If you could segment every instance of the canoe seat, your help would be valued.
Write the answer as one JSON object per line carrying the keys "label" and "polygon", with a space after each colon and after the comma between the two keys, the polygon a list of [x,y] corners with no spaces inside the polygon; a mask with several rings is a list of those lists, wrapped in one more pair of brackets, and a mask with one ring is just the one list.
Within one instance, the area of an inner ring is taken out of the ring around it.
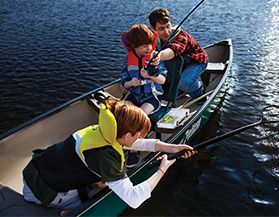
{"label": "canoe seat", "polygon": [[213,71],[223,71],[225,68],[225,64],[221,62],[217,63],[209,62],[207,66],[206,70]]}
{"label": "canoe seat", "polygon": [[10,188],[1,184],[0,185],[0,216],[59,216],[59,211],[51,208],[47,208],[37,204],[25,201],[22,195],[18,193]]}

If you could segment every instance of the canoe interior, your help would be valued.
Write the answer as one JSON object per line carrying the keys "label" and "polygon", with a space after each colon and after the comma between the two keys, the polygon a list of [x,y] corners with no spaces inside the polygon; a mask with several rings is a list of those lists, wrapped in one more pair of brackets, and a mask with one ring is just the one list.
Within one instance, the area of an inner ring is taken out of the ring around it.
{"label": "canoe interior", "polygon": [[[31,158],[32,149],[45,148],[51,145],[62,141],[75,131],[91,124],[96,124],[98,120],[98,112],[91,107],[85,97],[78,100],[64,107],[60,108],[49,114],[29,124],[23,128],[5,137],[0,140],[0,183],[2,186],[6,186],[21,194],[22,192],[22,170]],[[209,56],[209,62],[218,63],[223,63],[226,67],[222,70],[206,70],[204,80],[208,85],[206,89],[207,92],[215,89],[222,79],[227,67],[230,54],[229,51],[228,46],[222,45],[215,46],[213,45],[206,48],[206,51]],[[123,93],[123,89],[118,81],[112,84],[103,88],[102,90],[117,98],[121,98]],[[204,105],[198,105],[195,103],[189,107],[191,114],[196,112]],[[185,103],[189,98],[186,94],[180,98],[175,106],[179,106]],[[161,139],[166,140],[173,134],[163,133]],[[149,137],[155,137],[155,132],[150,132]],[[143,158],[149,153],[142,153],[141,157]]]}

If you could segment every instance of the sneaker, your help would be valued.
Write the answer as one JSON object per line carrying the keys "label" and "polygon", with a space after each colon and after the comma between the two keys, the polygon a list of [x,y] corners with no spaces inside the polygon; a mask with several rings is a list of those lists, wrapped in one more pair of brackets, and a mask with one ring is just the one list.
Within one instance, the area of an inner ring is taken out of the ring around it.
{"label": "sneaker", "polygon": [[184,98],[182,97],[186,96],[186,93],[180,89],[178,89],[177,99]]}
{"label": "sneaker", "polygon": [[130,151],[128,154],[126,165],[127,168],[131,168],[135,166],[140,160],[139,156],[139,152],[138,151],[134,152],[136,151]]}
{"label": "sneaker", "polygon": [[[198,105],[202,105],[207,99],[207,97],[204,97],[199,100],[197,102]],[[205,94],[206,93],[206,89],[204,85],[201,86],[202,90],[201,93],[202,91],[201,96]]]}

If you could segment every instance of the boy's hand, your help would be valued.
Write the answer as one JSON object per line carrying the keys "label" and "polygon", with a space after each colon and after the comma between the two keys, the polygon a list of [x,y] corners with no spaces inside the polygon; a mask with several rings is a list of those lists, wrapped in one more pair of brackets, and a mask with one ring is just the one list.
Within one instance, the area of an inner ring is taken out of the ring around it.
{"label": "boy's hand", "polygon": [[145,78],[150,78],[150,77],[147,70],[143,68],[142,67],[140,74],[141,72],[141,76]]}
{"label": "boy's hand", "polygon": [[131,83],[132,86],[135,87],[141,85],[141,80],[137,78],[132,78]]}
{"label": "boy's hand", "polygon": [[170,166],[176,161],[176,159],[170,160],[167,159],[167,155],[165,153],[162,157],[162,158],[159,168],[161,168],[164,172],[165,173]]}
{"label": "boy's hand", "polygon": [[184,155],[181,156],[181,158],[189,158],[197,153],[197,151],[193,149],[193,147],[183,144],[184,145],[180,144],[178,145],[177,146],[177,152],[180,151],[184,150],[186,151]]}

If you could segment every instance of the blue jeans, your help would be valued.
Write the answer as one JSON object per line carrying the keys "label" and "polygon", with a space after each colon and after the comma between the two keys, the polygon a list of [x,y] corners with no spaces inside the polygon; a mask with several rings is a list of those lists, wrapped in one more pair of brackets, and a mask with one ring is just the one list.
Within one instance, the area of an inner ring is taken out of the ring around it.
{"label": "blue jeans", "polygon": [[194,62],[186,66],[182,71],[180,80],[179,84],[179,88],[183,91],[190,95],[193,98],[195,98],[201,95],[202,93],[202,82],[198,80],[199,76],[204,72],[208,64],[208,60],[207,62],[200,64],[201,63]]}

